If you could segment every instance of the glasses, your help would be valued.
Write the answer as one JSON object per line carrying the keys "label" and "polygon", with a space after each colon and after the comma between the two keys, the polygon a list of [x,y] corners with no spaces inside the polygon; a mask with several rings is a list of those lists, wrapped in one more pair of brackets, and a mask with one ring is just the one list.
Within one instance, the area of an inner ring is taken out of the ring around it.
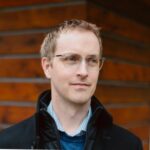
{"label": "glasses", "polygon": [[[60,57],[60,59],[62,62],[66,67],[75,68],[79,66],[81,64],[82,60],[82,56],[81,56],[78,54],[70,53],[66,53],[68,54],[60,54],[60,55],[58,54],[53,57]],[[102,67],[104,62],[105,58],[99,58],[99,56],[95,55],[90,55],[86,57],[85,60],[88,67],[88,69],[94,70],[96,69],[101,70]]]}

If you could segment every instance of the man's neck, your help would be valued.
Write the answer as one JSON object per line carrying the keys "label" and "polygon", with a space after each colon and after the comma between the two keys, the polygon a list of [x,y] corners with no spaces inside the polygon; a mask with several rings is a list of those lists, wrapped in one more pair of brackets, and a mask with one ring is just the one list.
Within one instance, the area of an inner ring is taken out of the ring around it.
{"label": "man's neck", "polygon": [[90,100],[87,104],[81,105],[82,104],[78,105],[77,105],[65,102],[64,101],[52,100],[51,102],[54,110],[62,126],[66,133],[70,134],[70,135],[76,131],[86,116],[87,116],[90,105]]}

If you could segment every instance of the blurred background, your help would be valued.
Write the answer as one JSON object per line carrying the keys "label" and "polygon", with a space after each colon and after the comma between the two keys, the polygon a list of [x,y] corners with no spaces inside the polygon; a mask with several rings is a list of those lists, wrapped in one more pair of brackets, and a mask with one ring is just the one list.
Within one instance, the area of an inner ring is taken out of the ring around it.
{"label": "blurred background", "polygon": [[77,18],[86,20],[96,24],[102,28],[102,34],[104,54],[106,60],[100,75],[99,80],[95,94],[114,117],[114,122],[130,130],[140,137],[143,142],[144,150],[148,150],[149,145],[150,123],[150,27],[150,0],[137,0],[133,1],[125,0],[91,0],[87,1],[83,0],[21,0],[0,0],[0,130],[19,122],[30,116],[35,112],[37,99],[38,95],[44,90],[49,88],[49,83],[45,78],[40,63],[40,57],[39,52],[40,46],[45,35],[50,29],[50,27],[55,25],[67,19]]}

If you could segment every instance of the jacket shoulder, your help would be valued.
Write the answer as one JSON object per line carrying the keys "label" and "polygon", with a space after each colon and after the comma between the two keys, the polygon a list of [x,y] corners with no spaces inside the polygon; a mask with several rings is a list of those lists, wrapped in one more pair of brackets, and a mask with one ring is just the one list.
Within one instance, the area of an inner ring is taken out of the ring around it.
{"label": "jacket shoulder", "polygon": [[1,131],[0,134],[0,148],[30,148],[35,137],[35,116],[33,116],[23,121],[8,128]]}
{"label": "jacket shoulder", "polygon": [[115,145],[116,144],[118,149],[120,150],[120,149],[124,150],[128,149],[133,150],[141,150],[143,149],[142,146],[141,140],[135,135],[128,130],[117,125],[113,125],[112,129],[111,130],[111,136],[112,140],[111,141],[111,145]]}

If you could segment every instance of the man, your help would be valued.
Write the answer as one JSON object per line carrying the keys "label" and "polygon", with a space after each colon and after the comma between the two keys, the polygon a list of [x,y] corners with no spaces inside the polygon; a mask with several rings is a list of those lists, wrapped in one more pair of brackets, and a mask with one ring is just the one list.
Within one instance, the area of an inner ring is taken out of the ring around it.
{"label": "man", "polygon": [[51,90],[46,91],[40,95],[37,106],[37,112],[30,118],[20,123],[1,132],[0,137],[0,148],[30,148],[72,150],[142,150],[141,142],[138,138],[128,131],[114,124],[111,117],[99,101],[93,95],[95,91],[98,79],[99,73],[102,67],[104,59],[102,57],[102,45],[99,28],[95,25],[82,20],[74,20],[66,21],[52,29],[47,35],[41,47],[41,61],[42,67],[47,78],[51,80]]}

